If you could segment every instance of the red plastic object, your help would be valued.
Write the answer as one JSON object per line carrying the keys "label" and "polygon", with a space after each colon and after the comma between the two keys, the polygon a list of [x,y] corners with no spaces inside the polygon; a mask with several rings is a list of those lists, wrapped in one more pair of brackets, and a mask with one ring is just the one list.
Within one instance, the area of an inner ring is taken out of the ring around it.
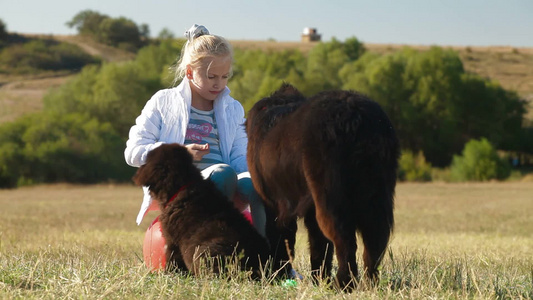
{"label": "red plastic object", "polygon": [[247,210],[243,210],[242,213],[247,220],[253,225],[253,221],[250,210],[246,209]]}
{"label": "red plastic object", "polygon": [[160,270],[164,270],[166,263],[166,242],[162,234],[161,224],[158,216],[154,220],[147,230],[145,234],[143,246],[143,254],[145,265],[153,272]]}

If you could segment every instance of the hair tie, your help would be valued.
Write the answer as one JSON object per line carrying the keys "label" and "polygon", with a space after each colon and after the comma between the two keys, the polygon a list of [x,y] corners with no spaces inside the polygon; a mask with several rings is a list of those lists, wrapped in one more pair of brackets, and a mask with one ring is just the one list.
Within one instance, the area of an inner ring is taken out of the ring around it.
{"label": "hair tie", "polygon": [[205,35],[209,35],[209,31],[208,30],[205,26],[201,25],[194,24],[190,29],[186,31],[184,35],[188,40],[190,42],[192,42],[194,38],[201,37],[199,36]]}

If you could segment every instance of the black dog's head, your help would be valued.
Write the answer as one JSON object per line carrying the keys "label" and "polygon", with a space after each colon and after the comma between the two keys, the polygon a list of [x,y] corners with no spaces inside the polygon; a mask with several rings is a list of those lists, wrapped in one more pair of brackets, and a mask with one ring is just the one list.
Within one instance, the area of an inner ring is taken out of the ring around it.
{"label": "black dog's head", "polygon": [[307,100],[297,89],[288,83],[284,83],[280,88],[269,96],[262,99],[255,103],[253,107],[249,110],[246,123],[246,130],[250,139],[250,135],[262,137],[271,128],[284,116],[296,110],[303,103]]}
{"label": "black dog's head", "polygon": [[164,144],[148,152],[146,163],[140,167],[132,179],[137,185],[144,186],[148,186],[151,194],[160,204],[164,206],[172,196],[180,190],[184,186],[192,182],[196,182],[202,180],[201,172],[193,165],[193,160],[192,156],[184,146],[177,144]]}

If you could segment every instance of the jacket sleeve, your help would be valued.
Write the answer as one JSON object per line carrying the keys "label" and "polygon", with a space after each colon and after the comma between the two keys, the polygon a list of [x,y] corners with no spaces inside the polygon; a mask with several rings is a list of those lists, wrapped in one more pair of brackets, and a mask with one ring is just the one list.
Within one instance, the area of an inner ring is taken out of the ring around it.
{"label": "jacket sleeve", "polygon": [[244,124],[245,120],[244,115],[244,110],[241,104],[237,100],[234,103],[234,113],[232,121],[236,122],[236,131],[230,154],[231,166],[235,169],[237,173],[240,173],[248,171],[246,156],[247,146],[248,139],[246,133]]}
{"label": "jacket sleeve", "polygon": [[129,132],[129,137],[126,143],[126,148],[124,152],[126,163],[131,166],[139,167],[145,163],[147,153],[151,150],[159,146],[165,142],[159,142],[162,119],[160,110],[158,109],[157,100],[160,94],[156,93],[146,104],[141,113],[136,119],[135,124],[131,128]]}

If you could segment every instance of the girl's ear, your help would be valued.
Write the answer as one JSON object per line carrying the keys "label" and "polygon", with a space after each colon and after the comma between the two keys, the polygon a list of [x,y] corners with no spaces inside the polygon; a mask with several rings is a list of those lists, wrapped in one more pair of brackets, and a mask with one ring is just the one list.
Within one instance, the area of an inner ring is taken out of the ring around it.
{"label": "girl's ear", "polygon": [[188,79],[192,79],[193,78],[192,73],[192,68],[189,66],[191,65],[187,65],[186,71],[186,75]]}

